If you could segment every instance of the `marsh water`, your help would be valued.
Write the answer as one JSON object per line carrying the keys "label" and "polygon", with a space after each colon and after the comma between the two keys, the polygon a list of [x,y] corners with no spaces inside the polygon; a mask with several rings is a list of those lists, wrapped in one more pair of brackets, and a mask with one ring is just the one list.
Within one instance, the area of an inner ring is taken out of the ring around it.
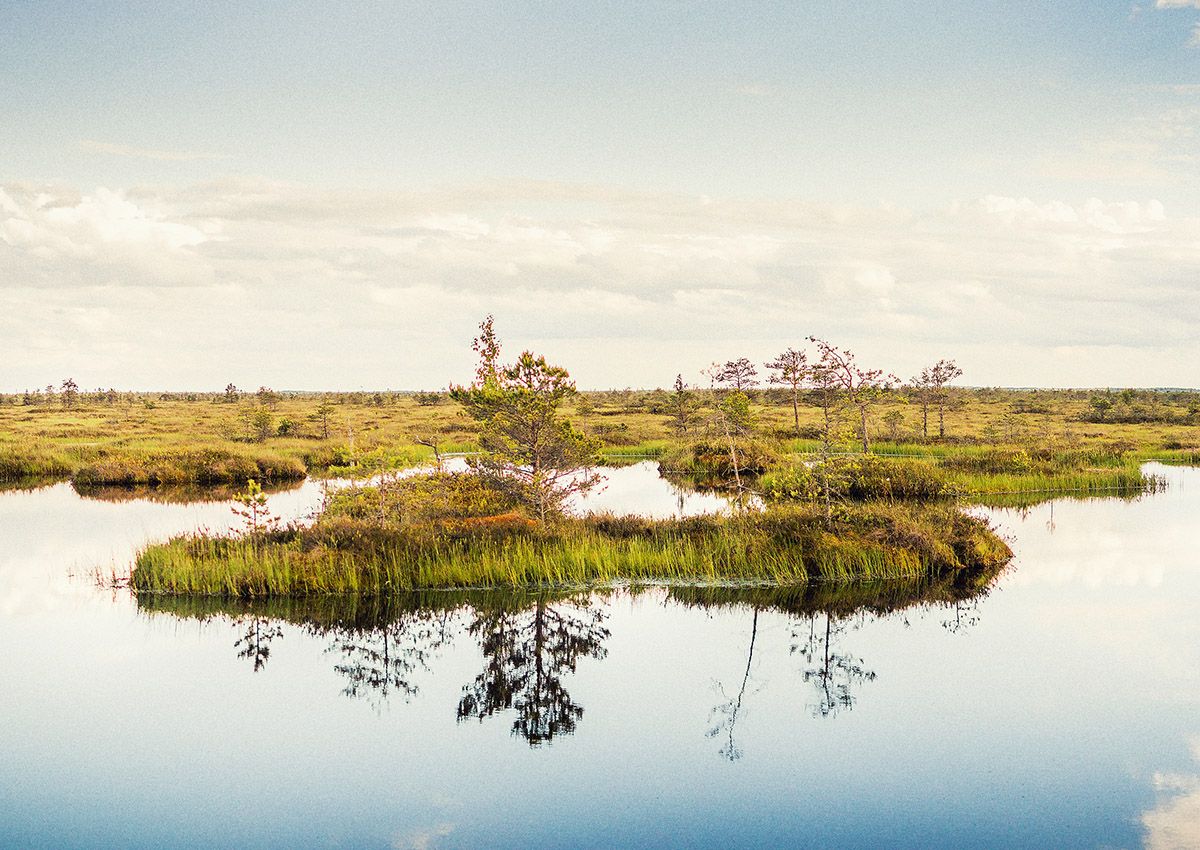
{"label": "marsh water", "polygon": [[[957,587],[881,586],[846,592],[693,587],[621,589],[571,594],[435,593],[384,600],[327,600],[241,607],[212,600],[143,600],[96,585],[94,568],[123,568],[144,542],[197,528],[221,529],[234,523],[228,504],[106,491],[85,499],[65,484],[0,494],[0,848],[222,848],[1009,847],[1200,847],[1200,549],[1200,469],[1157,468],[1171,483],[1166,491],[1137,500],[1064,501],[989,513],[1009,538],[1018,557],[983,594]],[[652,463],[611,471],[608,489],[584,508],[663,513],[721,510],[721,497],[689,493],[659,479]],[[319,484],[273,494],[275,510],[300,517],[321,503]]]}

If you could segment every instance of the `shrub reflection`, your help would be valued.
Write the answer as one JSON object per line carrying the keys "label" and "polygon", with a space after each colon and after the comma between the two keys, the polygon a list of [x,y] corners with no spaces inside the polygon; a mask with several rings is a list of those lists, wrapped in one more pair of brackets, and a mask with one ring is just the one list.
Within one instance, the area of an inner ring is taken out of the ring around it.
{"label": "shrub reflection", "polygon": [[683,586],[530,593],[491,591],[444,591],[406,594],[382,598],[333,596],[252,601],[205,597],[139,596],[138,607],[145,612],[203,620],[228,620],[237,632],[234,649],[256,672],[265,669],[277,642],[286,639],[287,625],[325,641],[346,697],[368,701],[377,711],[391,702],[404,703],[418,697],[424,679],[435,674],[437,658],[456,640],[470,639],[479,647],[480,671],[463,686],[455,711],[458,722],[510,716],[510,733],[536,747],[577,731],[586,709],[570,693],[572,678],[583,659],[603,660],[608,655],[610,595],[657,593],[669,604],[745,617],[745,662],[713,682],[720,699],[710,712],[707,735],[720,741],[719,754],[732,761],[742,757],[736,727],[764,683],[756,682],[755,651],[763,636],[759,618],[765,613],[784,616],[789,624],[790,653],[799,660],[798,680],[808,691],[804,704],[815,718],[832,718],[856,705],[861,689],[878,675],[862,657],[847,647],[850,637],[863,623],[915,607],[942,609],[947,616],[940,622],[949,632],[961,632],[979,620],[977,601],[986,595],[996,574],[960,574],[949,579],[834,586]]}

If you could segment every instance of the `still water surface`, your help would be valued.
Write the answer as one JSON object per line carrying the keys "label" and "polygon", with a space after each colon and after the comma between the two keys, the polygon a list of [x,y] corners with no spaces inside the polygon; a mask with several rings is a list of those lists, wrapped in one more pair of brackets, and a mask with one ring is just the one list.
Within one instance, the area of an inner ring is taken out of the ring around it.
{"label": "still water surface", "polygon": [[[0,848],[301,847],[435,848],[646,847],[1200,847],[1200,565],[1197,553],[1200,470],[1160,468],[1171,488],[1141,500],[1062,501],[1023,512],[992,511],[1018,556],[987,596],[900,607],[900,593],[880,589],[858,610],[845,598],[658,588],[561,597],[430,595],[377,605],[333,604],[233,609],[211,602],[146,604],[95,586],[87,573],[98,564],[126,564],[142,543],[182,531],[231,525],[228,504],[82,499],[67,484],[0,496]],[[680,493],[641,465],[611,472],[609,488],[588,507],[663,513],[721,509],[720,498]],[[317,484],[272,496],[279,512],[300,517],[321,502]]]}

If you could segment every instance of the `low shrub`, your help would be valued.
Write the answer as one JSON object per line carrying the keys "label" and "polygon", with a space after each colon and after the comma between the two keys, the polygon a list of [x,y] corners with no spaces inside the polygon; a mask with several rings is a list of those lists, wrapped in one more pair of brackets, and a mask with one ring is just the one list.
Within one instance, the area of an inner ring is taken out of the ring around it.
{"label": "low shrub", "polygon": [[443,472],[388,480],[375,486],[351,488],[337,493],[330,502],[320,521],[336,517],[368,518],[390,526],[412,526],[450,520],[476,519],[509,514],[517,509],[517,502],[512,494],[496,486],[484,477],[468,472],[447,473]]}
{"label": "low shrub", "polygon": [[725,480],[734,478],[735,472],[739,475],[761,474],[779,461],[779,455],[775,447],[765,442],[744,438],[736,438],[731,441],[722,439],[704,440],[669,449],[662,457],[661,466],[663,470]]}
{"label": "low shrub", "polygon": [[831,498],[839,500],[899,500],[924,501],[950,498],[958,493],[939,468],[930,463],[916,460],[895,460],[872,455],[859,456],[841,456],[809,463],[797,462],[770,470],[759,481],[759,490],[772,500],[815,501],[824,499],[826,485]]}

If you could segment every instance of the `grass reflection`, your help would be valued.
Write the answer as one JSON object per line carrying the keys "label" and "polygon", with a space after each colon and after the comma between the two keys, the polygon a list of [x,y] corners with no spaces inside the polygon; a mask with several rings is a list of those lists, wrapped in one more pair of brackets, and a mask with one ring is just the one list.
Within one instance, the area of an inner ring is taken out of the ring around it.
{"label": "grass reflection", "polygon": [[139,609],[149,615],[229,622],[236,631],[235,651],[257,671],[264,668],[289,626],[324,641],[347,698],[365,700],[378,710],[391,701],[402,703],[418,698],[423,682],[436,673],[438,659],[455,641],[470,640],[479,649],[479,672],[462,687],[455,714],[459,723],[505,716],[512,734],[535,748],[577,731],[586,710],[571,693],[572,679],[582,659],[604,660],[608,654],[610,596],[660,594],[668,605],[747,616],[746,660],[727,683],[713,680],[720,700],[710,713],[707,736],[721,740],[720,755],[734,761],[742,755],[736,726],[761,686],[755,682],[755,647],[763,638],[759,617],[766,613],[784,616],[790,624],[788,651],[801,662],[799,677],[809,687],[812,716],[829,718],[853,707],[859,688],[876,677],[863,658],[843,648],[843,639],[866,621],[916,607],[945,609],[947,630],[961,631],[978,620],[977,601],[988,593],[999,569],[944,577],[850,585],[754,586],[673,585],[620,587],[564,593],[492,589],[416,592],[383,597],[341,596],[260,598],[249,600],[204,596],[138,596]]}

